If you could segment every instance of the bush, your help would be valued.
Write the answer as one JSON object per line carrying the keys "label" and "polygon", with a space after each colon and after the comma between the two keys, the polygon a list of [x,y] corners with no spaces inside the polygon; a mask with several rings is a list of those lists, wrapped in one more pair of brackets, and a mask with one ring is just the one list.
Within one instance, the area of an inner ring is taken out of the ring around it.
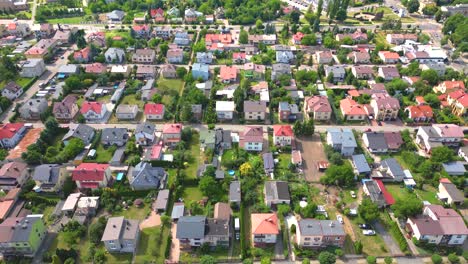
{"label": "bush", "polygon": [[343,250],[338,248],[338,250],[337,248],[334,252],[336,256],[340,257],[344,256],[344,254]]}
{"label": "bush", "polygon": [[386,264],[390,264],[393,263],[393,259],[390,257],[386,257],[385,256],[384,261]]}
{"label": "bush", "polygon": [[310,259],[309,258],[305,258],[302,260],[302,264],[310,264]]}
{"label": "bush", "polygon": [[363,246],[361,241],[357,241],[354,243],[355,253],[358,254],[362,254]]}
{"label": "bush", "polygon": [[442,257],[440,255],[436,254],[434,254],[434,256],[433,254],[431,258],[432,262],[432,263],[437,264],[441,264],[442,262]]}
{"label": "bush", "polygon": [[453,264],[454,263],[460,263],[460,258],[454,253],[452,253],[448,255],[448,260],[451,261],[449,262]]}
{"label": "bush", "polygon": [[375,256],[368,256],[367,259],[366,258],[368,264],[376,264],[377,260]]}
{"label": "bush", "polygon": [[296,225],[292,224],[294,225],[291,225],[290,231],[292,234],[296,234]]}

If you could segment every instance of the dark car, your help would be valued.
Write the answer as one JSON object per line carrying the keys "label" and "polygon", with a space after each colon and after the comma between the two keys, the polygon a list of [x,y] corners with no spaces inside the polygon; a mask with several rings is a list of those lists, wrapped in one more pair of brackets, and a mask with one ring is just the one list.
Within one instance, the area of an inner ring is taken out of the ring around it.
{"label": "dark car", "polygon": [[378,126],[382,126],[382,122],[380,121],[378,121]]}
{"label": "dark car", "polygon": [[359,224],[359,227],[362,229],[371,229],[371,226],[368,224]]}

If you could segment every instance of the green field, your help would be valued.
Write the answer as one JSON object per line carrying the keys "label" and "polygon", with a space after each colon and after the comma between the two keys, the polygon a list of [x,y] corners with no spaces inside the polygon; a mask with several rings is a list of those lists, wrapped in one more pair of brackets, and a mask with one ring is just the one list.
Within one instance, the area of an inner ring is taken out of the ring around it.
{"label": "green field", "polygon": [[150,228],[146,228],[141,231],[137,252],[135,259],[135,263],[164,263],[165,257],[166,248],[168,245],[168,237],[170,234],[170,229],[164,228],[161,234],[161,227],[154,227]]}
{"label": "green field", "polygon": [[113,216],[123,216],[126,218],[130,219],[143,220],[150,214],[151,210],[151,204],[147,203],[146,202],[142,208],[138,208],[134,205],[130,206],[127,210],[124,209],[120,211],[113,214]]}
{"label": "green field", "polygon": [[175,91],[179,93],[180,93],[183,87],[183,81],[179,79],[166,79],[162,77],[157,80],[157,84],[158,90],[159,90],[164,93],[167,93],[171,91]]}
{"label": "green field", "polygon": [[189,148],[190,156],[190,161],[188,165],[184,170],[187,178],[190,179],[196,179],[197,177],[197,170],[199,165],[201,161],[199,160],[203,157],[200,154],[199,134],[197,133],[198,134],[193,134],[192,139],[190,143],[190,150]]}
{"label": "green field", "polygon": [[197,201],[201,200],[203,197],[203,195],[197,186],[193,186],[195,187],[188,187],[184,188],[183,198],[186,200]]}
{"label": "green field", "polygon": [[68,17],[64,18],[48,19],[47,22],[51,24],[79,24],[85,21],[83,16],[78,16],[80,17]]}
{"label": "green field", "polygon": [[122,99],[120,104],[127,104],[134,105],[138,105],[139,109],[142,110],[144,105],[144,102],[142,100],[138,100],[134,94],[130,94],[132,95],[127,95]]}

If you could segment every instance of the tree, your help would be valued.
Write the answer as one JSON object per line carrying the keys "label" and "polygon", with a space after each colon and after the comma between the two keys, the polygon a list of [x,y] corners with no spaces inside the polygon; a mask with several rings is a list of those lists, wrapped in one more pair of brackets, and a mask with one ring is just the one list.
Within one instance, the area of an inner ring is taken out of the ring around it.
{"label": "tree", "polygon": [[315,128],[314,125],[314,121],[311,117],[309,120],[303,123],[302,130],[303,135],[310,136],[312,136],[314,133]]}
{"label": "tree", "polygon": [[320,264],[332,264],[336,262],[336,256],[333,254],[327,251],[323,251],[319,254],[318,259]]}
{"label": "tree", "polygon": [[215,258],[213,256],[207,255],[203,255],[200,259],[200,263],[203,264],[213,264],[217,263]]}
{"label": "tree", "polygon": [[368,198],[364,198],[361,204],[358,208],[358,213],[363,220],[367,222],[371,222],[375,220],[379,217],[379,213],[378,206],[374,203]]}
{"label": "tree", "polygon": [[417,12],[419,9],[420,5],[419,0],[409,0],[407,3],[408,12],[411,13]]}
{"label": "tree", "polygon": [[343,165],[343,161],[342,156],[341,154],[337,152],[333,152],[329,159],[330,163],[336,165]]}
{"label": "tree", "polygon": [[253,174],[253,169],[250,163],[246,162],[244,163],[240,166],[240,172],[241,176],[245,177],[250,176]]}
{"label": "tree", "polygon": [[433,148],[431,154],[432,154],[430,159],[432,162],[443,163],[449,162],[454,160],[454,154],[453,150],[446,146],[439,146],[441,147],[437,147]]}
{"label": "tree", "polygon": [[171,219],[170,216],[169,216],[165,214],[162,214],[160,218],[162,226],[166,228],[169,227],[170,227],[171,223]]}
{"label": "tree", "polygon": [[330,185],[347,186],[345,187],[352,186],[354,183],[354,173],[352,168],[350,165],[346,163],[346,164],[340,166],[336,165],[331,165],[326,171],[324,176],[320,179],[321,183],[328,185]]}
{"label": "tree", "polygon": [[97,222],[93,224],[89,227],[89,231],[90,241],[96,245],[98,245],[101,241],[102,236],[104,232],[107,222],[106,218],[104,217],[100,217]]}
{"label": "tree", "polygon": [[376,264],[377,262],[377,260],[375,256],[367,256],[367,257],[366,259],[368,264]]}
{"label": "tree", "polygon": [[450,253],[448,256],[448,261],[449,259],[450,263],[454,264],[455,263],[460,263],[460,258],[455,254],[457,253]]}
{"label": "tree", "polygon": [[384,260],[385,264],[392,264],[393,263],[393,259],[392,258],[387,256],[387,257],[384,258]]}
{"label": "tree", "polygon": [[418,215],[418,214],[422,213],[423,205],[421,201],[415,197],[413,196],[409,196],[407,195],[406,197],[398,199],[396,201],[391,207],[394,212],[396,217],[401,218],[405,218],[405,219],[409,217]]}
{"label": "tree", "polygon": [[199,188],[200,190],[203,194],[204,195],[208,197],[213,197],[217,195],[219,191],[219,189],[218,185],[216,181],[213,177],[205,176],[206,177],[202,177],[199,182]]}
{"label": "tree", "polygon": [[257,19],[255,23],[257,29],[262,29],[264,28],[263,23],[264,22],[260,19]]}
{"label": "tree", "polygon": [[270,257],[266,256],[265,256],[261,258],[261,260],[260,264],[271,264],[271,260]]}
{"label": "tree", "polygon": [[303,45],[310,46],[312,45],[316,45],[317,41],[316,43],[316,38],[315,34],[305,34],[301,41],[302,46]]}
{"label": "tree", "polygon": [[309,258],[305,258],[302,260],[302,264],[310,264],[310,259]]}
{"label": "tree", "polygon": [[432,69],[427,69],[429,70],[422,71],[421,74],[421,79],[427,81],[430,85],[434,86],[435,85],[439,82],[439,77],[436,71]]}
{"label": "tree", "polygon": [[187,69],[184,67],[177,67],[176,72],[176,73],[178,77],[178,78],[182,79],[186,76],[187,72]]}
{"label": "tree", "polygon": [[442,264],[443,260],[441,256],[437,254],[433,254],[431,257],[432,263],[437,264]]}
{"label": "tree", "polygon": [[241,30],[239,36],[239,43],[242,44],[247,44],[248,42],[248,35],[247,31],[243,30]]}
{"label": "tree", "polygon": [[316,16],[318,19],[317,18],[314,22],[313,31],[315,32],[319,32],[320,30],[320,19],[323,7],[323,0],[319,0],[317,7]]}
{"label": "tree", "polygon": [[440,10],[437,6],[436,4],[426,4],[422,10],[423,14],[426,15],[430,15],[430,16],[434,15]]}
{"label": "tree", "polygon": [[429,104],[432,108],[439,108],[440,104],[440,100],[437,95],[433,94],[428,94],[424,96],[424,99],[428,105]]}
{"label": "tree", "polygon": [[302,135],[303,133],[303,125],[298,119],[294,124],[293,129],[294,133],[297,137],[297,135]]}

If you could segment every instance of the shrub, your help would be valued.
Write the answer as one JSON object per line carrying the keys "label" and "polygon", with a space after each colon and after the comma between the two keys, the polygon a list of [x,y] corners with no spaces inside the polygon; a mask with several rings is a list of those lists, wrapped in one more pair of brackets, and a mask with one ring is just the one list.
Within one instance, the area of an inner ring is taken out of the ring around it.
{"label": "shrub", "polygon": [[296,225],[293,224],[293,226],[292,224],[290,230],[292,234],[296,234]]}
{"label": "shrub", "polygon": [[452,253],[448,255],[448,260],[451,261],[449,262],[453,264],[454,263],[460,263],[460,258],[454,253]]}
{"label": "shrub", "polygon": [[302,260],[302,264],[310,264],[310,259],[309,258],[305,258]]}
{"label": "shrub", "polygon": [[391,264],[393,261],[394,260],[390,257],[386,257],[385,256],[384,261],[386,264]]}
{"label": "shrub", "polygon": [[366,258],[368,264],[376,264],[377,261],[375,256],[368,256],[367,259]]}
{"label": "shrub", "polygon": [[433,254],[431,258],[432,262],[432,263],[437,264],[441,264],[442,262],[442,258],[441,256],[437,254]]}
{"label": "shrub", "polygon": [[362,254],[363,246],[361,241],[357,241],[354,243],[355,253],[358,254]]}
{"label": "shrub", "polygon": [[340,257],[344,256],[344,254],[343,250],[338,248],[339,249],[337,249],[334,251],[336,256]]}

